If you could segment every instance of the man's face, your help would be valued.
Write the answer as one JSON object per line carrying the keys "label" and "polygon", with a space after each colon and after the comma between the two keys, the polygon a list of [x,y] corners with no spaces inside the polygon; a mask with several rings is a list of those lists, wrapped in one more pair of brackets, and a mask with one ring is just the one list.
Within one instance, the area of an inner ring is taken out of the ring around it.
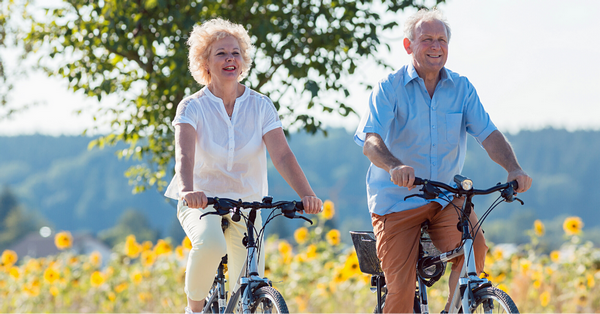
{"label": "man's face", "polygon": [[425,21],[418,24],[414,31],[414,41],[411,42],[408,38],[404,38],[404,45],[407,53],[412,54],[414,65],[419,75],[436,74],[442,69],[446,62],[448,54],[448,38],[446,29],[443,22],[435,20],[433,21]]}

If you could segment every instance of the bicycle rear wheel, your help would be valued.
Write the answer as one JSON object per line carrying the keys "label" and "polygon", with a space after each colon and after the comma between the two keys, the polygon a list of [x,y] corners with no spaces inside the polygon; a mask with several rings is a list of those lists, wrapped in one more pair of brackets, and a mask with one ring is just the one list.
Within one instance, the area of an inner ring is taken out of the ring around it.
{"label": "bicycle rear wheel", "polygon": [[503,291],[497,288],[493,287],[488,287],[475,291],[474,296],[476,306],[472,313],[519,313],[518,309],[516,305],[512,299]]}
{"label": "bicycle rear wheel", "polygon": [[[250,309],[251,313],[289,313],[287,305],[282,295],[275,289],[269,286],[265,286],[256,290],[253,294],[254,303],[252,305]],[[240,295],[241,293],[241,288],[233,294],[225,313],[242,313],[242,307]]]}
{"label": "bicycle rear wheel", "polygon": [[374,307],[373,313],[377,314],[378,313],[383,313],[383,310],[384,308],[387,295],[387,293],[383,293],[381,299],[381,312],[378,312],[377,310],[377,306]]}

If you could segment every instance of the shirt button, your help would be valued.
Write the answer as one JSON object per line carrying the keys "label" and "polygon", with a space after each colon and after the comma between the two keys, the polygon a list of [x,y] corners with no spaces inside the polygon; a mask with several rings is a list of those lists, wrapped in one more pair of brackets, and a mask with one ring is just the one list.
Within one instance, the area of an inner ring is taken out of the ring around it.
{"label": "shirt button", "polygon": [[435,129],[436,127],[436,125],[433,125],[432,128]]}

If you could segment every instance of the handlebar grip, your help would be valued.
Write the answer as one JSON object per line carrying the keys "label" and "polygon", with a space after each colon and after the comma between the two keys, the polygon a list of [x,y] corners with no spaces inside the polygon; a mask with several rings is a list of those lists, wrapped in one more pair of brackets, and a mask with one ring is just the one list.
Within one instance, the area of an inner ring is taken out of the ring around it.
{"label": "handlebar grip", "polygon": [[425,184],[426,180],[423,179],[418,177],[415,177],[414,183],[412,184],[417,185],[421,185]]}
{"label": "handlebar grip", "polygon": [[512,186],[513,190],[519,189],[518,188],[518,182],[515,180],[508,183]]}
{"label": "handlebar grip", "polygon": [[[207,205],[212,205],[216,203],[216,202],[215,198],[209,197],[206,199],[208,200]],[[184,199],[182,199],[183,203],[184,206],[189,207],[187,201]]]}

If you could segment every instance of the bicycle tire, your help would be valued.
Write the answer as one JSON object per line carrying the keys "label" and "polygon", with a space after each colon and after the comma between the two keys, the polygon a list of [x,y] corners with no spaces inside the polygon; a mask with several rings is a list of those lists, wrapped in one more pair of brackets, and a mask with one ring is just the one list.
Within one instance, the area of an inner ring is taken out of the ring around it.
{"label": "bicycle tire", "polygon": [[[265,286],[256,290],[253,294],[254,303],[252,305],[250,309],[251,313],[289,313],[287,305],[282,295],[275,289],[269,286]],[[226,313],[242,313],[240,297],[241,290],[237,290],[232,297],[226,310]]]}
{"label": "bicycle tire", "polygon": [[[474,292],[474,295],[476,307],[472,312],[475,313],[519,313],[517,306],[507,293],[497,288],[493,287],[486,287],[478,290]],[[493,307],[489,308],[491,303]]]}
{"label": "bicycle tire", "polygon": [[383,313],[384,305],[385,307],[385,302],[387,295],[387,293],[383,293],[381,299],[381,312],[377,312],[377,306],[374,307],[373,312],[374,314]]}

